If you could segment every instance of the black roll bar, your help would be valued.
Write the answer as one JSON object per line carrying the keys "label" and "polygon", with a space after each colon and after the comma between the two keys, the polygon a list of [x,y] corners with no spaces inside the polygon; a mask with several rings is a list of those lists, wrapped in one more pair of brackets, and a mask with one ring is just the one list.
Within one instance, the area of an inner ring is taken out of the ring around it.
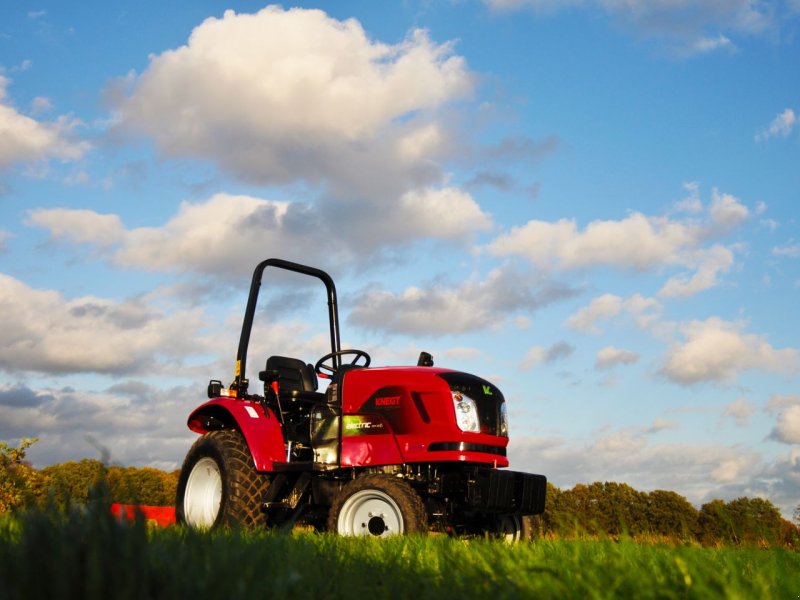
{"label": "black roll bar", "polygon": [[337,303],[335,286],[331,277],[325,272],[316,268],[275,258],[270,258],[259,263],[256,267],[253,274],[239,342],[234,381],[230,387],[238,392],[238,397],[245,397],[247,392],[246,364],[247,354],[263,272],[268,267],[275,267],[318,278],[325,284],[327,290],[331,349],[333,354],[332,363],[335,369],[340,366],[340,358],[336,353],[341,350],[340,341]]}

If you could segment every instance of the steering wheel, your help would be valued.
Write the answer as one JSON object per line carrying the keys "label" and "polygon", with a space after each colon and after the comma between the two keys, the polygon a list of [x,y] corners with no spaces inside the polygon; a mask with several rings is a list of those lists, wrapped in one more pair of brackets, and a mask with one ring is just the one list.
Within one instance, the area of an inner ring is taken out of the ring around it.
{"label": "steering wheel", "polygon": [[[334,377],[339,369],[325,363],[331,360],[335,357],[341,357],[347,355],[353,355],[353,359],[346,365],[343,364],[339,366],[348,366],[368,367],[371,362],[370,356],[364,350],[350,349],[335,351],[324,356],[317,361],[314,368],[316,373],[321,376],[327,378]],[[356,364],[361,359],[363,359],[363,364]]]}

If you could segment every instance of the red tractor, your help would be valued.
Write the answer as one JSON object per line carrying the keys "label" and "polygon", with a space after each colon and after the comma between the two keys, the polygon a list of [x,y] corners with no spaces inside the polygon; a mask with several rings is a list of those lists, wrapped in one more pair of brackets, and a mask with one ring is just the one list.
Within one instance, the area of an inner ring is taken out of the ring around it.
{"label": "red tractor", "polygon": [[[494,535],[512,540],[525,537],[523,516],[543,513],[547,480],[544,476],[506,470],[508,434],[506,405],[501,391],[491,383],[474,375],[433,366],[432,357],[423,351],[416,367],[370,367],[371,357],[363,350],[341,349],[335,285],[329,274],[318,269],[278,259],[268,259],[258,264],[254,272],[240,338],[234,380],[228,389],[215,379],[208,386],[209,401],[190,413],[188,427],[201,435],[188,452],[180,474],[176,500],[176,520],[198,529],[220,526],[308,526],[341,534],[382,536],[437,531],[460,535]],[[312,365],[294,357],[270,356],[258,377],[263,383],[262,395],[248,392],[247,354],[263,272],[270,266],[321,279],[327,289],[331,351]],[[318,389],[318,376],[329,382],[324,392]]]}

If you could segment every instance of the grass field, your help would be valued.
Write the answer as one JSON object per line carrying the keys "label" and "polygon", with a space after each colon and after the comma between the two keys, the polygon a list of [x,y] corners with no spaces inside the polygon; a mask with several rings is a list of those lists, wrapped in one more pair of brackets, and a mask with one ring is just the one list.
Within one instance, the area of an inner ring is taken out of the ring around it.
{"label": "grass field", "polygon": [[717,549],[607,541],[536,541],[512,546],[499,542],[431,537],[411,537],[382,540],[346,539],[326,534],[229,531],[202,533],[177,528],[153,529],[141,522],[123,526],[104,512],[91,510],[63,515],[39,512],[0,519],[0,599],[75,598],[192,598],[266,598],[375,600],[386,598],[418,600],[452,598],[686,598],[800,599],[800,553],[782,549]]}

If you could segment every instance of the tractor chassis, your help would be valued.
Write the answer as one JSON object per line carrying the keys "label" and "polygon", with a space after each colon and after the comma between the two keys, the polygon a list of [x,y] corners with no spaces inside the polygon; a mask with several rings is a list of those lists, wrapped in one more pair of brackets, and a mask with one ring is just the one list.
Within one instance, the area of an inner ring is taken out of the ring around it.
{"label": "tractor chassis", "polygon": [[479,534],[487,530],[487,524],[507,515],[521,516],[541,513],[544,509],[546,482],[545,476],[505,470],[500,470],[477,464],[421,463],[364,468],[337,469],[332,471],[286,470],[268,475],[271,481],[262,504],[271,526],[290,527],[297,524],[309,525],[317,529],[323,529],[328,510],[345,484],[361,476],[370,474],[391,476],[409,484],[420,497],[425,507],[429,530],[464,535]]}

